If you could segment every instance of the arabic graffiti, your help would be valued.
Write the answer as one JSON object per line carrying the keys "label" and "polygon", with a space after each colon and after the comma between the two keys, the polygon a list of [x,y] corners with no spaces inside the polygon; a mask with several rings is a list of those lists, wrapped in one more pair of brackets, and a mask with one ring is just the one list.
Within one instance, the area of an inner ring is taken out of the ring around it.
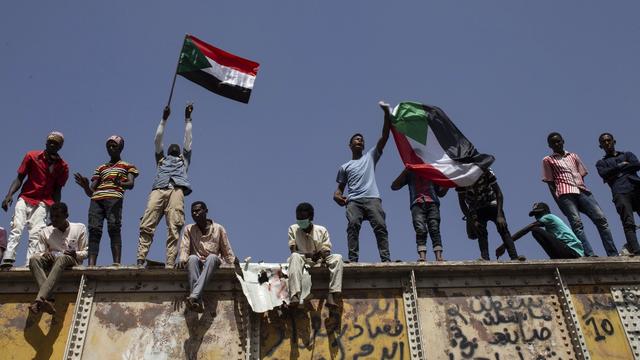
{"label": "arabic graffiti", "polygon": [[271,311],[263,316],[261,326],[261,358],[356,359],[408,359],[408,339],[401,295],[399,291],[380,292],[376,291],[349,295],[344,297],[342,307],[336,311],[329,311],[322,300],[314,300],[295,310]]}
{"label": "arabic graffiti", "polygon": [[[485,360],[516,359],[533,359],[537,360],[566,358],[572,351],[571,345],[562,338],[564,329],[558,319],[561,315],[558,303],[550,288],[541,295],[532,295],[517,288],[421,290],[419,294],[419,305],[425,338],[425,346],[435,358]],[[437,340],[443,338],[449,339],[445,344]]]}

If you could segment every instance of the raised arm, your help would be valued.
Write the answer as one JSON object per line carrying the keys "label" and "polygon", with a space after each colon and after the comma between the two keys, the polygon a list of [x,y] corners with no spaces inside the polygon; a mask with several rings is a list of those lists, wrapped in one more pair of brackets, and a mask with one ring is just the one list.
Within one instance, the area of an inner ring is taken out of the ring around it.
{"label": "raised arm", "polygon": [[389,104],[384,102],[385,101],[380,101],[379,104],[380,108],[384,111],[384,123],[381,136],[377,143],[376,148],[378,153],[382,153],[385,146],[389,137],[391,126],[391,121],[392,117],[390,108]]}
{"label": "raised arm", "polygon": [[99,178],[95,178],[90,183],[87,177],[82,176],[79,172],[74,174],[75,183],[79,185],[84,191],[87,196],[90,197],[92,196],[99,183]]}
{"label": "raised arm", "polygon": [[185,109],[185,128],[183,150],[183,155],[187,162],[187,168],[191,161],[192,141],[192,123],[191,114],[193,110],[193,105],[189,104]]}
{"label": "raised arm", "polygon": [[391,185],[391,189],[395,191],[400,189],[406,185],[407,183],[408,170],[405,168],[394,181],[393,181]]}
{"label": "raised arm", "polygon": [[170,115],[171,110],[170,110],[169,106],[166,106],[163,111],[162,119],[159,124],[157,128],[154,140],[155,148],[155,155],[156,163],[160,161],[164,157],[163,146],[163,141],[164,129],[167,121]]}

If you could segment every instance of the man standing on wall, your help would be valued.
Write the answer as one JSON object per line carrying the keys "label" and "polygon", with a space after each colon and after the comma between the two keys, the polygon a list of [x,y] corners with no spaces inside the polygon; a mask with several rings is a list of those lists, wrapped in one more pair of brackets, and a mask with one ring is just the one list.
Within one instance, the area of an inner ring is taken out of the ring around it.
{"label": "man standing on wall", "polygon": [[18,170],[18,175],[11,184],[8,192],[2,203],[2,208],[7,212],[13,201],[12,195],[22,188],[15,207],[6,251],[1,267],[6,269],[13,266],[17,249],[25,224],[29,233],[29,241],[27,251],[27,263],[34,254],[37,248],[39,231],[46,226],[46,220],[48,208],[61,199],[61,190],[68,178],[69,169],[67,164],[58,153],[64,143],[64,137],[62,133],[55,131],[47,135],[45,150],[27,152]]}
{"label": "man standing on wall", "polygon": [[[368,220],[372,226],[376,239],[380,257],[382,262],[390,261],[387,227],[385,221],[385,214],[382,208],[380,196],[375,177],[375,167],[381,155],[389,137],[391,125],[391,111],[388,104],[380,100],[379,105],[384,113],[384,123],[381,136],[375,147],[364,153],[365,144],[363,134],[355,133],[350,139],[349,144],[352,154],[352,159],[340,167],[337,177],[338,186],[333,197],[334,201],[340,206],[346,206],[348,251],[349,260],[357,263],[359,256],[359,236],[362,220]],[[348,196],[344,196],[344,190],[348,185]]]}
{"label": "man standing on wall", "polygon": [[602,133],[599,138],[600,148],[605,151],[605,156],[595,164],[600,176],[610,187],[612,192],[614,204],[622,222],[628,250],[633,254],[640,255],[640,246],[637,239],[634,212],[640,214],[640,179],[637,173],[640,168],[640,163],[635,155],[631,152],[622,152],[616,151],[615,146],[616,142],[612,134],[606,133]]}
{"label": "man standing on wall", "polygon": [[548,145],[554,153],[542,159],[542,180],[548,184],[550,192],[561,210],[567,218],[574,233],[582,242],[584,250],[586,256],[595,256],[584,230],[580,215],[580,211],[587,215],[596,226],[600,235],[603,245],[608,256],[616,256],[618,253],[605,216],[592,193],[587,188],[584,182],[584,178],[588,173],[583,163],[577,154],[564,150],[564,141],[562,135],[556,132],[551,132],[547,138]]}
{"label": "man standing on wall", "polygon": [[135,178],[139,173],[135,166],[122,160],[120,156],[124,146],[124,140],[121,136],[113,135],[107,139],[106,146],[107,152],[110,157],[110,161],[97,167],[90,181],[79,173],[74,174],[75,182],[82,187],[87,195],[91,198],[88,217],[89,231],[89,266],[96,266],[104,220],[107,220],[108,231],[111,241],[111,250],[114,265],[120,265],[122,244],[121,237],[121,225],[124,194],[125,189],[133,189]]}

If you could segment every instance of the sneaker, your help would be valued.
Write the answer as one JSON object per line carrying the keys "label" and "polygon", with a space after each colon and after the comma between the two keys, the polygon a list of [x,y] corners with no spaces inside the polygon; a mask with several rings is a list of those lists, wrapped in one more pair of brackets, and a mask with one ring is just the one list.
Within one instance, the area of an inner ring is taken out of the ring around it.
{"label": "sneaker", "polygon": [[4,259],[0,265],[0,270],[9,270],[12,266],[13,268],[14,264],[15,260],[11,259]]}
{"label": "sneaker", "polygon": [[526,261],[526,257],[522,255],[520,255],[515,258],[510,259],[516,261]]}

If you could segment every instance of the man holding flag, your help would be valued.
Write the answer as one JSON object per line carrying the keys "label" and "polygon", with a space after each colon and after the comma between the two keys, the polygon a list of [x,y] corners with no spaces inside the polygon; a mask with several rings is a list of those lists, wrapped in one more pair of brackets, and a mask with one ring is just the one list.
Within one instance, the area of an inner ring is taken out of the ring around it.
{"label": "man holding flag", "polygon": [[[390,255],[388,241],[388,234],[385,221],[385,214],[382,208],[380,195],[375,178],[375,167],[387,142],[390,132],[392,115],[388,104],[380,100],[379,105],[384,113],[384,123],[382,133],[375,147],[364,153],[364,138],[362,134],[356,133],[350,139],[349,144],[352,154],[352,159],[340,167],[337,177],[338,186],[333,197],[334,201],[340,206],[346,206],[346,214],[348,222],[347,233],[349,262],[357,262],[359,257],[359,234],[362,221],[367,219],[372,226],[376,239],[380,257],[382,262],[390,262]],[[344,191],[348,184],[348,195],[344,197]]]}

